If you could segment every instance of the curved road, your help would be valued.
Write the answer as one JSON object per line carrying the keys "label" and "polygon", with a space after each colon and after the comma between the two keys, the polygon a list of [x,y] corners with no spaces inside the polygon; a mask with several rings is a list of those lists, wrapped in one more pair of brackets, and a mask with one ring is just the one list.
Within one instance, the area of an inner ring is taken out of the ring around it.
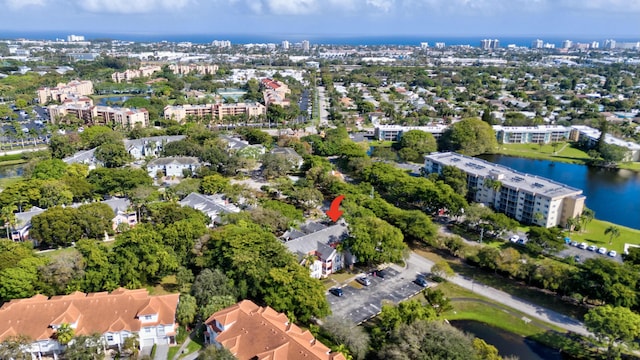
{"label": "curved road", "polygon": [[[549,323],[569,331],[582,335],[589,336],[591,334],[580,321],[570,317],[524,300],[497,289],[475,282],[467,278],[456,274],[447,280],[461,287],[488,298],[521,312],[529,316]],[[407,262],[409,268],[413,267],[417,269],[430,269],[435,263],[412,252]]]}

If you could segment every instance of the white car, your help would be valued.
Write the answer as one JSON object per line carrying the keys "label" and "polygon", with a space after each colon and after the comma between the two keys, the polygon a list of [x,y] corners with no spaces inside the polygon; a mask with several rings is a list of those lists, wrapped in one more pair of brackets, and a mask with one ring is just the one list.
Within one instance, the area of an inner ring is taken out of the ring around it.
{"label": "white car", "polygon": [[604,247],[599,248],[597,251],[599,254],[605,254],[607,253],[607,249]]}
{"label": "white car", "polygon": [[610,250],[612,251],[609,251],[607,255],[611,257],[615,257],[617,256],[617,252],[614,250]]}
{"label": "white car", "polygon": [[598,249],[598,247],[594,245],[590,245],[587,249],[589,251],[597,251]]}
{"label": "white car", "polygon": [[511,243],[515,243],[519,240],[519,236],[517,235],[512,235],[509,239],[509,240]]}
{"label": "white car", "polygon": [[588,245],[587,243],[583,242],[578,245],[579,248],[585,250],[583,249],[587,249]]}

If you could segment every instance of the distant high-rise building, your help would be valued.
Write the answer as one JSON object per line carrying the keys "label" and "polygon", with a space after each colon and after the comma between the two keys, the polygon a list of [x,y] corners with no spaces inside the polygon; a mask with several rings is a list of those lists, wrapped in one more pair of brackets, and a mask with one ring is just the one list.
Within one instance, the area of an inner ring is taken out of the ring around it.
{"label": "distant high-rise building", "polygon": [[211,44],[212,46],[217,47],[226,48],[231,47],[231,42],[227,40],[213,40]]}
{"label": "distant high-rise building", "polygon": [[289,41],[285,40],[283,40],[281,44],[281,48],[284,50],[289,50],[290,45]]}
{"label": "distant high-rise building", "polygon": [[424,50],[424,49],[428,49],[429,47],[429,43],[427,42],[421,42],[420,44],[420,48]]}
{"label": "distant high-rise building", "polygon": [[597,41],[593,41],[591,44],[590,48],[593,49],[599,49],[600,45],[601,44]]}
{"label": "distant high-rise building", "polygon": [[543,47],[545,49],[555,49],[555,44],[553,43],[545,43]]}
{"label": "distant high-rise building", "polygon": [[572,47],[573,46],[573,42],[570,40],[565,40],[564,42],[563,40],[562,47],[564,49],[568,49]]}
{"label": "distant high-rise building", "polygon": [[499,48],[499,40],[497,39],[482,39],[480,43],[480,47],[484,50],[490,50]]}
{"label": "distant high-rise building", "polygon": [[85,41],[85,37],[81,35],[68,35],[67,38],[67,42],[80,42]]}
{"label": "distant high-rise building", "polygon": [[310,44],[308,40],[303,40],[302,43],[302,50],[306,52],[308,52],[310,49]]}
{"label": "distant high-rise building", "polygon": [[533,49],[542,49],[544,45],[544,41],[540,39],[537,39],[533,41],[531,47]]}
{"label": "distant high-rise building", "polygon": [[604,43],[604,48],[607,49],[615,49],[616,47],[616,40],[610,39],[606,39]]}
{"label": "distant high-rise building", "polygon": [[442,49],[446,47],[446,44],[443,42],[436,42],[435,44],[435,48],[438,49]]}

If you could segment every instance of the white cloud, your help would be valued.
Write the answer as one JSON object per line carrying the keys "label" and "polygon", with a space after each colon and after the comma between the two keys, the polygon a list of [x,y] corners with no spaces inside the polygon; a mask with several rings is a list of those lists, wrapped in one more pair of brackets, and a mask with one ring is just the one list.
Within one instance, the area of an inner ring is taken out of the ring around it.
{"label": "white cloud", "polygon": [[318,4],[316,0],[264,0],[264,2],[271,13],[279,15],[297,15],[315,13],[318,9]]}
{"label": "white cloud", "polygon": [[20,9],[24,7],[31,6],[41,6],[45,5],[45,0],[4,0],[4,4],[11,9]]}
{"label": "white cloud", "polygon": [[395,1],[393,0],[366,0],[366,5],[380,11],[387,12],[395,5]]}
{"label": "white cloud", "polygon": [[160,11],[171,11],[181,9],[194,2],[191,0],[77,0],[77,4],[83,9],[90,12],[103,13],[118,13],[123,14],[140,13],[144,13]]}
{"label": "white cloud", "polygon": [[615,12],[640,12],[640,0],[560,0],[559,5],[577,10],[591,10]]}

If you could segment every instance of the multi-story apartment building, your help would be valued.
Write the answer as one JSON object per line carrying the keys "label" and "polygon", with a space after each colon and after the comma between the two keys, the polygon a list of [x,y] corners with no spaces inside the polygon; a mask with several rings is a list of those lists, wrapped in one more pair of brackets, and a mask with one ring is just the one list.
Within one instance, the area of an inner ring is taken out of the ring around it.
{"label": "multi-story apartment building", "polygon": [[106,347],[120,349],[128,337],[138,337],[141,348],[150,349],[155,344],[174,344],[177,330],[176,316],[179,294],[173,294],[150,296],[146,289],[130,290],[120,288],[111,292],[89,293],[74,292],[68,295],[49,297],[39,294],[27,299],[17,299],[4,303],[0,310],[0,342],[13,336],[24,335],[31,343],[19,349],[26,354],[30,354],[32,359],[41,359],[46,356],[56,358],[65,350],[65,346],[59,343],[56,337],[56,330],[64,324],[69,324],[77,336],[99,335],[102,345]]}
{"label": "multi-story apartment building", "polygon": [[290,105],[290,101],[286,98],[287,94],[290,94],[291,92],[287,85],[280,81],[267,78],[261,80],[261,83],[264,88],[263,95],[266,106],[273,105],[271,104],[278,105],[285,107]]}
{"label": "multi-story apartment building", "polygon": [[172,64],[168,67],[174,74],[185,75],[194,72],[205,75],[212,75],[216,73],[219,69],[217,65],[203,64]]}
{"label": "multi-story apartment building", "polygon": [[149,112],[145,109],[135,109],[114,107],[102,106],[94,106],[92,100],[88,98],[80,98],[76,99],[67,99],[60,105],[50,105],[48,108],[50,118],[52,123],[65,123],[69,122],[68,114],[74,116],[81,120],[84,125],[118,125],[127,128],[133,128],[137,126],[146,127],[149,125]]}
{"label": "multi-story apartment building", "polygon": [[520,126],[507,126],[495,125],[493,128],[496,134],[497,140],[501,143],[509,144],[512,143],[540,143],[544,144],[568,140],[571,132],[571,128],[557,125]]}
{"label": "multi-story apartment building", "polygon": [[40,104],[45,104],[50,101],[62,102],[69,98],[79,97],[93,94],[93,86],[92,82],[87,80],[83,81],[74,80],[66,84],[60,82],[55,88],[42,87],[37,90],[37,96]]}
{"label": "multi-story apartment building", "polygon": [[119,83],[123,81],[127,82],[135,78],[143,77],[147,77],[153,74],[153,73],[161,71],[163,69],[159,66],[154,65],[142,67],[138,69],[129,69],[123,72],[117,72],[113,73],[111,77],[114,82]]}
{"label": "multi-story apartment building", "polygon": [[510,168],[492,163],[479,159],[450,152],[445,153],[435,153],[425,156],[425,172],[430,173],[441,173],[444,166],[454,166],[467,174],[467,180],[470,196],[474,201],[488,205],[497,211],[501,212],[521,222],[547,227],[564,226],[568,219],[576,217],[582,213],[586,199],[581,190],[544,178],[516,171]]}
{"label": "multi-story apartment building", "polygon": [[[580,125],[571,126],[570,139],[574,141],[584,142],[587,147],[594,147],[598,142],[601,134],[600,130],[592,128],[588,126]],[[617,138],[609,134],[605,134],[605,143],[622,147],[627,149],[623,161],[631,161],[636,162],[640,161],[640,144]]]}
{"label": "multi-story apartment building", "polygon": [[218,103],[213,104],[193,105],[188,104],[180,106],[166,106],[164,109],[164,118],[170,120],[182,122],[189,116],[202,119],[210,116],[212,120],[221,120],[226,116],[245,115],[249,117],[258,117],[266,114],[266,107],[259,103],[230,103],[226,104]]}
{"label": "multi-story apartment building", "polygon": [[389,125],[377,125],[375,128],[374,135],[378,140],[389,141],[399,141],[403,133],[412,130],[417,130],[426,132],[430,133],[437,139],[449,128],[445,125],[419,126],[411,126]]}

